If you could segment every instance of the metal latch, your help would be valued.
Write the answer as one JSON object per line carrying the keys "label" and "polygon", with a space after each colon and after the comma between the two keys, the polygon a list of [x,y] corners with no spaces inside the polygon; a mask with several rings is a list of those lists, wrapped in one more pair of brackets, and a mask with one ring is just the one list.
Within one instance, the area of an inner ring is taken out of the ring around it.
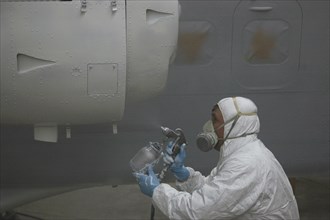
{"label": "metal latch", "polygon": [[111,2],[111,8],[112,12],[116,12],[118,10],[117,6],[117,2],[118,1],[114,0]]}
{"label": "metal latch", "polygon": [[87,0],[81,0],[81,12],[84,13],[87,11]]}

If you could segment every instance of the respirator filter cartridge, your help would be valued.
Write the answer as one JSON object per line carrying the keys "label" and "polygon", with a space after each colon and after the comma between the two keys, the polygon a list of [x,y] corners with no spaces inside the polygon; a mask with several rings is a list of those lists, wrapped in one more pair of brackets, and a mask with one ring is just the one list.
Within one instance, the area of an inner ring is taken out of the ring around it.
{"label": "respirator filter cartridge", "polygon": [[217,143],[218,141],[217,135],[213,132],[203,132],[199,134],[198,133],[196,140],[197,147],[202,151],[204,152],[208,152],[208,151],[212,150]]}
{"label": "respirator filter cartridge", "polygon": [[207,152],[213,149],[216,145],[218,141],[218,138],[215,132],[214,131],[213,125],[211,120],[208,120],[203,126],[203,132],[199,133],[196,138],[196,142],[197,146],[201,151],[206,152]]}

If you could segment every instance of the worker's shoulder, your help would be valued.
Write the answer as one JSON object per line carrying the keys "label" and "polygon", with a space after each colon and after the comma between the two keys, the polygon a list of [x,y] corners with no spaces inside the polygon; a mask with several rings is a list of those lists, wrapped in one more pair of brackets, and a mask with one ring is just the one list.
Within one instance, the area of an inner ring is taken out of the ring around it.
{"label": "worker's shoulder", "polygon": [[269,161],[273,159],[272,158],[273,156],[260,140],[258,140],[241,147],[241,149],[239,150],[233,155],[232,160],[238,161],[241,165],[246,167],[247,168],[256,169],[261,168],[265,168],[269,165]]}

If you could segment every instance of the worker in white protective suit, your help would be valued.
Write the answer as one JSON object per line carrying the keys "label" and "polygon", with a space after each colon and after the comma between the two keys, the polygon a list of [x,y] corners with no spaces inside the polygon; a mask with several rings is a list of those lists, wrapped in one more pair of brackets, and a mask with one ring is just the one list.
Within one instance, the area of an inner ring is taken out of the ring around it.
{"label": "worker in white protective suit", "polygon": [[152,197],[153,203],[167,216],[171,219],[250,219],[254,220],[271,219],[299,219],[298,207],[291,187],[287,177],[280,164],[272,154],[257,137],[260,126],[256,106],[251,100],[241,97],[221,99],[212,110],[212,120],[206,123],[203,128],[203,132],[197,136],[197,145],[202,151],[207,151],[213,148],[220,151],[219,162],[207,177],[191,168],[184,166],[185,153],[183,145],[179,154],[171,161],[169,149],[168,161],[172,162],[170,169],[176,178],[179,191],[167,184],[160,183],[150,166],[148,175],[140,174],[136,175],[142,192]]}

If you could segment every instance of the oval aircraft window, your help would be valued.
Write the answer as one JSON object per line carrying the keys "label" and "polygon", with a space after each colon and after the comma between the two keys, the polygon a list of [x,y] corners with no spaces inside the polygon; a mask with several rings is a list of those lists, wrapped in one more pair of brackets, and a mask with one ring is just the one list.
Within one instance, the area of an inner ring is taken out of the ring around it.
{"label": "oval aircraft window", "polygon": [[216,48],[213,46],[216,45],[216,33],[215,29],[209,22],[203,21],[182,21],[179,25],[178,48],[177,47],[176,57],[174,61],[174,65],[202,65],[207,64],[213,59]]}
{"label": "oval aircraft window", "polygon": [[245,57],[245,61],[251,64],[278,64],[284,62],[288,58],[289,52],[289,25],[287,22],[280,20],[256,20],[248,23],[244,29],[243,43],[242,45]]}
{"label": "oval aircraft window", "polygon": [[237,82],[243,88],[252,90],[267,89],[278,89],[289,86],[294,80],[299,71],[300,59],[301,28],[303,15],[298,1],[289,1],[271,0],[267,1],[257,0],[241,0],[233,14],[233,38],[231,58],[231,71]]}

